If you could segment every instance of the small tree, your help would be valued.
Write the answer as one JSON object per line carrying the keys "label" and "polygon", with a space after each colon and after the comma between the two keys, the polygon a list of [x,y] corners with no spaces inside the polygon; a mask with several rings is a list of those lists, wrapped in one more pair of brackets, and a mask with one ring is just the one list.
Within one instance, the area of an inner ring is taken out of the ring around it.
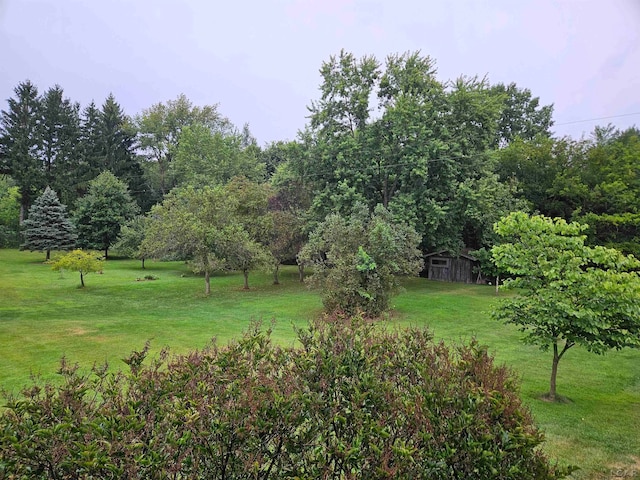
{"label": "small tree", "polygon": [[[291,211],[275,210],[270,212],[273,223],[273,230],[269,238],[268,248],[273,258],[274,271],[273,284],[279,286],[279,268],[282,262],[295,259],[307,238],[304,228],[304,222],[301,216]],[[302,269],[300,272],[300,279],[302,280]],[[304,267],[301,263],[300,268]]]}
{"label": "small tree", "polygon": [[138,212],[138,207],[130,195],[126,184],[108,171],[105,171],[89,183],[89,190],[87,195],[78,201],[74,217],[78,232],[78,243],[81,247],[103,250],[107,260],[109,247],[117,240],[121,227]]}
{"label": "small tree", "polygon": [[495,287],[495,294],[498,295],[501,280],[505,277],[505,271],[497,267],[493,258],[491,248],[488,249],[484,247],[483,248],[470,252],[478,262],[479,266],[478,265],[479,280],[486,278],[493,279]]}
{"label": "small tree", "polygon": [[193,271],[197,273],[205,273],[205,294],[210,295],[210,277],[213,272],[227,268],[242,270],[245,275],[245,287],[249,268],[254,268],[251,263],[258,260],[258,245],[252,241],[237,218],[237,199],[221,187],[196,189],[190,187],[172,190],[162,203],[153,207],[149,215],[145,236],[140,249],[149,257],[162,259],[169,258],[188,260]]}
{"label": "small tree", "polygon": [[504,240],[503,244],[493,247],[492,252],[495,264],[517,278],[505,282],[505,288],[519,288],[516,296],[502,301],[492,314],[496,319],[517,325],[526,335],[523,341],[538,345],[544,350],[553,348],[553,359],[548,399],[556,401],[556,378],[559,361],[569,349],[576,345],[581,345],[591,352],[602,354],[608,350],[640,345],[640,278],[637,272],[640,262],[632,256],[626,256],[614,249],[585,246],[585,236],[581,234],[589,227],[575,222],[569,223],[559,218],[553,219],[539,215],[531,216],[521,212],[514,212],[496,224],[495,230]]}
{"label": "small tree", "polygon": [[389,212],[380,204],[371,215],[365,205],[358,204],[349,219],[337,214],[329,215],[310,236],[309,240],[298,256],[299,262],[314,266],[314,272],[310,282],[322,290],[324,307],[329,311],[339,310],[349,313],[361,311],[369,316],[378,316],[388,309],[390,296],[398,286],[397,275],[417,275],[423,265],[422,254],[418,248],[420,237],[411,226],[394,222]]}
{"label": "small tree", "polygon": [[94,272],[102,271],[104,262],[95,252],[86,252],[80,249],[76,249],[53,262],[52,267],[53,271],[67,270],[80,273],[81,287],[85,288],[84,275]]}
{"label": "small tree", "polygon": [[20,242],[19,236],[20,222],[20,193],[19,189],[14,183],[10,177],[4,177],[0,176],[0,248],[10,248],[17,247]]}
{"label": "small tree", "polygon": [[144,239],[146,223],[146,217],[142,216],[136,216],[124,225],[122,226],[118,240],[114,247],[115,250],[130,258],[135,258],[141,260],[141,265],[142,269],[145,269],[145,252],[141,249],[141,245]]}
{"label": "small tree", "polygon": [[20,247],[34,251],[45,251],[47,262],[50,258],[50,250],[69,250],[74,247],[77,236],[74,232],[73,226],[66,213],[66,207],[61,204],[55,191],[47,187],[42,195],[38,197],[29,210],[29,217],[23,222],[25,242]]}
{"label": "small tree", "polygon": [[225,259],[225,268],[232,270],[237,270],[243,272],[244,281],[243,290],[249,290],[249,272],[256,269],[267,268],[274,263],[274,259],[266,247],[250,238],[248,233],[237,225],[232,234],[227,237],[229,241],[221,241],[221,253]]}

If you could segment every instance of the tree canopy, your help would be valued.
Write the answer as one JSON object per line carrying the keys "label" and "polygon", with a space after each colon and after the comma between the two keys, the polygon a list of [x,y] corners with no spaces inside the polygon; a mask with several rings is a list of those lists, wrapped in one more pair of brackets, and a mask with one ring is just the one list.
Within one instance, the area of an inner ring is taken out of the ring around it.
{"label": "tree canopy", "polygon": [[171,167],[179,147],[184,129],[193,127],[197,125],[205,128],[212,132],[227,133],[232,127],[231,122],[219,113],[217,105],[194,106],[185,95],[181,94],[174,100],[155,104],[134,118],[138,130],[140,146],[146,159],[146,165],[150,182],[153,188],[162,196],[169,192],[176,184],[176,179],[172,176]]}
{"label": "tree canopy", "polygon": [[[499,145],[506,144],[521,135],[529,136],[534,132],[547,135],[550,124],[551,107],[540,107],[537,98],[513,85],[492,87],[485,78],[463,77],[444,83],[437,80],[434,60],[417,52],[389,56],[383,66],[375,57],[366,56],[359,59],[343,50],[338,56],[332,56],[321,68],[320,99],[311,103],[309,128],[301,137],[309,151],[307,159],[294,164],[299,175],[312,184],[314,192],[313,211],[319,220],[333,211],[348,212],[356,202],[363,202],[371,208],[380,203],[397,218],[413,226],[422,237],[422,249],[426,251],[483,247],[488,229],[465,229],[466,225],[475,221],[468,214],[489,215],[496,207],[479,196],[466,195],[467,188],[486,184],[483,178],[495,175],[491,152]],[[506,185],[499,194],[505,199],[515,193]]]}
{"label": "tree canopy", "polygon": [[112,93],[101,103],[82,106],[68,98],[59,84],[39,92],[30,80],[19,83],[0,117],[0,173],[10,175],[20,195],[20,223],[31,205],[49,184],[76,219],[91,182],[105,169],[124,182],[143,213],[161,202],[172,188],[225,186],[244,176],[257,191],[270,184],[270,208],[281,229],[292,227],[297,232],[269,232],[256,236],[247,222],[242,225],[254,242],[277,245],[272,252],[281,256],[333,212],[349,216],[355,205],[363,203],[371,210],[381,203],[397,221],[411,225],[421,237],[421,250],[425,253],[446,249],[454,253],[469,249],[489,249],[497,239],[491,225],[511,211],[522,210],[589,224],[588,242],[639,254],[640,197],[636,159],[640,142],[637,128],[619,131],[612,127],[596,127],[592,138],[576,140],[551,135],[553,105],[544,105],[531,91],[512,82],[491,84],[488,77],[466,76],[448,80],[439,80],[435,59],[417,52],[392,54],[382,60],[369,55],[360,57],[343,50],[322,63],[318,98],[310,100],[308,122],[294,141],[275,140],[261,148],[246,123],[240,128],[223,115],[217,104],[197,106],[184,95],[154,105],[131,117],[125,113]]}

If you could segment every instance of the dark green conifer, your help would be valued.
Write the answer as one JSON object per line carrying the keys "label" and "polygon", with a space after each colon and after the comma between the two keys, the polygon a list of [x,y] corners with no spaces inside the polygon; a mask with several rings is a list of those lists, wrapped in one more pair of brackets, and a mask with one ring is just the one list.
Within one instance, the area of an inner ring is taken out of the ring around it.
{"label": "dark green conifer", "polygon": [[8,110],[0,110],[0,174],[9,174],[20,189],[20,222],[22,222],[34,197],[46,186],[44,173],[39,155],[40,143],[39,130],[38,126],[41,118],[41,103],[36,86],[28,80],[19,84],[14,90],[15,98],[8,99]]}

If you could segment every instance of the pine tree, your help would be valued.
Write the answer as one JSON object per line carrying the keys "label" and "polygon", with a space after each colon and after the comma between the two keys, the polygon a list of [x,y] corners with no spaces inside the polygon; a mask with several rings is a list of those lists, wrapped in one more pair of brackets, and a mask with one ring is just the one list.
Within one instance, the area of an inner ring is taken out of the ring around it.
{"label": "pine tree", "polygon": [[63,89],[58,85],[47,90],[41,100],[42,121],[39,127],[41,142],[41,154],[46,183],[60,193],[61,200],[66,204],[72,204],[78,198],[76,184],[80,171],[80,160],[79,149],[80,131],[79,104],[71,102],[68,98],[64,98]]}
{"label": "pine tree", "polygon": [[126,183],[133,197],[137,200],[139,205],[145,204],[144,197],[147,190],[141,165],[139,159],[135,153],[136,130],[132,123],[122,110],[111,93],[103,105],[99,115],[99,144],[102,163],[101,170],[107,170]]}
{"label": "pine tree", "polygon": [[69,250],[74,247],[76,238],[73,227],[66,213],[66,207],[61,204],[55,191],[47,187],[42,195],[38,197],[29,210],[29,217],[23,222],[25,242],[20,247],[34,251],[46,251],[46,260],[50,259],[50,250]]}
{"label": "pine tree", "polygon": [[100,137],[100,111],[93,101],[82,111],[80,126],[80,142],[79,146],[80,162],[79,169],[76,181],[76,186],[78,197],[84,196],[87,192],[89,182],[99,175],[104,169],[104,162],[102,156],[102,151]]}
{"label": "pine tree", "polygon": [[41,119],[41,103],[36,86],[28,80],[19,84],[14,90],[16,98],[8,99],[9,110],[0,112],[0,142],[2,153],[0,172],[9,174],[16,183],[20,190],[21,199],[20,222],[22,222],[33,198],[41,192],[45,185],[43,168],[38,153],[40,147],[39,126]]}

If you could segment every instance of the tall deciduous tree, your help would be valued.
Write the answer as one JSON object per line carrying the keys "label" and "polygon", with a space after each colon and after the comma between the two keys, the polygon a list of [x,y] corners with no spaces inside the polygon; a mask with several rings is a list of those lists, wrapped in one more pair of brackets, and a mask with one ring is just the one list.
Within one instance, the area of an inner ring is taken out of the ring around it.
{"label": "tall deciduous tree", "polygon": [[219,185],[223,185],[236,176],[243,176],[255,182],[264,179],[264,164],[260,163],[255,148],[243,145],[243,137],[236,133],[225,133],[218,131],[213,131],[210,127],[200,124],[196,124],[182,128],[181,138],[171,165],[170,171],[177,185],[190,185],[198,187]]}
{"label": "tall deciduous tree", "polygon": [[39,130],[41,115],[41,104],[38,94],[37,87],[28,80],[22,82],[14,89],[15,97],[8,99],[8,110],[0,111],[0,165],[2,173],[9,174],[16,183],[20,190],[20,223],[24,219],[31,203],[40,193],[45,186],[45,179],[39,154],[41,144]]}
{"label": "tall deciduous tree", "polygon": [[556,400],[556,381],[559,362],[570,348],[580,344],[593,353],[603,353],[610,349],[640,346],[640,278],[638,274],[640,262],[632,256],[626,256],[614,249],[585,246],[585,226],[575,222],[569,223],[560,218],[553,219],[538,215],[532,216],[516,211],[496,224],[496,231],[505,242],[492,248],[492,254],[496,265],[516,277],[506,283],[507,287],[519,289],[516,296],[503,300],[494,311],[494,318],[519,326],[526,334],[524,341],[538,345],[544,350],[552,348],[553,356],[550,383],[549,400]]}
{"label": "tall deciduous tree", "polygon": [[298,257],[299,261],[315,267],[311,281],[322,290],[324,307],[330,311],[343,311],[350,314],[360,311],[369,316],[378,316],[388,309],[390,296],[398,286],[397,275],[417,275],[423,266],[422,254],[418,248],[420,237],[411,226],[394,222],[389,212],[380,205],[371,215],[366,206],[361,204],[356,206],[350,217],[332,214],[311,233],[308,244],[303,247]]}
{"label": "tall deciduous tree", "polygon": [[532,209],[550,217],[561,217],[569,221],[574,211],[581,204],[588,193],[575,174],[574,165],[583,163],[584,147],[580,142],[574,142],[567,138],[557,139],[541,135],[530,141],[515,139],[509,146],[497,151],[497,172],[503,182],[515,181],[518,189],[518,196],[529,202]]}
{"label": "tall deciduous tree", "polygon": [[122,226],[137,213],[139,209],[129,192],[126,184],[117,178],[110,171],[105,171],[89,183],[88,193],[78,201],[74,216],[74,220],[77,227],[78,237],[78,243],[81,247],[102,250],[108,259],[108,251],[112,244],[116,242]]}
{"label": "tall deciduous tree", "polygon": [[[466,213],[484,208],[488,202],[477,202],[478,196],[464,194],[464,184],[483,183],[483,177],[494,175],[491,151],[497,146],[496,134],[506,110],[507,94],[500,95],[493,90],[486,79],[462,77],[453,82],[442,83],[436,79],[435,61],[417,52],[389,56],[383,66],[373,57],[357,58],[343,51],[322,65],[321,99],[311,104],[309,129],[300,136],[309,153],[304,160],[293,164],[300,176],[312,184],[315,194],[311,211],[318,220],[333,212],[348,213],[357,202],[364,202],[371,210],[379,203],[392,212],[395,218],[412,225],[422,237],[422,249],[429,251],[445,248],[456,251],[465,246],[465,241],[470,238],[477,244],[482,242],[464,229],[473,222]],[[510,116],[529,115],[529,106],[538,103],[514,86],[510,94],[526,107],[512,109]],[[505,188],[502,193],[509,194],[512,190]]]}
{"label": "tall deciduous tree", "polygon": [[640,156],[640,130],[631,128],[622,132],[601,128],[594,131],[594,141],[590,142],[582,162],[572,167],[572,172],[562,177],[573,181],[566,188],[568,194],[575,192],[577,206],[574,212],[574,220],[590,224],[589,237],[590,242],[614,247],[635,255],[640,255],[640,166],[638,160]]}
{"label": "tall deciduous tree", "polygon": [[501,103],[501,112],[496,135],[493,142],[495,146],[505,147],[517,138],[527,141],[540,136],[551,137],[550,129],[553,124],[552,116],[553,112],[553,105],[542,106],[538,97],[533,97],[532,92],[528,89],[519,88],[515,83],[505,84],[499,83],[491,87],[491,92]]}
{"label": "tall deciduous tree", "polygon": [[197,124],[206,127],[211,131],[225,134],[230,132],[232,128],[231,122],[218,112],[218,105],[209,105],[201,107],[194,106],[183,93],[175,99],[164,103],[158,103],[145,110],[134,119],[138,130],[140,148],[141,148],[147,161],[147,170],[153,187],[163,195],[176,185],[175,181],[170,174],[170,168],[177,151],[183,129]]}
{"label": "tall deciduous tree", "polygon": [[42,195],[38,197],[30,209],[28,218],[23,222],[24,234],[24,242],[21,248],[33,251],[45,251],[47,262],[50,258],[50,250],[69,250],[74,247],[77,236],[74,232],[73,226],[67,215],[65,206],[60,202],[56,192],[48,186]]}

